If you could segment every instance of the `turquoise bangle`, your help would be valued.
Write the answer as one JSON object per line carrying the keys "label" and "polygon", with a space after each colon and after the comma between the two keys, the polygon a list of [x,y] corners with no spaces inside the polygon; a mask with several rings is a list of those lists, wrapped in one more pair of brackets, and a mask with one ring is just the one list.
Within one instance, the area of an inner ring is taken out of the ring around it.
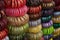
{"label": "turquoise bangle", "polygon": [[44,35],[49,35],[53,33],[54,31],[54,29],[52,25],[51,27],[47,28],[43,28],[42,30]]}
{"label": "turquoise bangle", "polygon": [[42,22],[46,22],[52,19],[52,16],[47,16],[49,17],[43,17],[41,18]]}
{"label": "turquoise bangle", "polygon": [[53,24],[54,28],[59,28],[60,27],[60,23],[55,23]]}

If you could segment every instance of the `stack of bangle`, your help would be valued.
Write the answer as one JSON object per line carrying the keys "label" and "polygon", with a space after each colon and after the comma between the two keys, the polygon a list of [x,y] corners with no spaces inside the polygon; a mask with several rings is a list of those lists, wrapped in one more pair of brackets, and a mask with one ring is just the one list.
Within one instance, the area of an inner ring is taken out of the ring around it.
{"label": "stack of bangle", "polygon": [[60,40],[60,36],[55,36],[57,37],[53,37],[53,40]]}
{"label": "stack of bangle", "polygon": [[56,11],[60,11],[60,4],[59,6],[57,6],[53,9]]}

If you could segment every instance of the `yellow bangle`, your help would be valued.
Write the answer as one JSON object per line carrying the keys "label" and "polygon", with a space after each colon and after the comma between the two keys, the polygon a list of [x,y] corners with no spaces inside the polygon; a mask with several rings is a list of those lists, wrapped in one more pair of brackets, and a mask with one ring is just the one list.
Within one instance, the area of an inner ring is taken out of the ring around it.
{"label": "yellow bangle", "polygon": [[38,33],[40,30],[41,32],[42,26],[41,24],[35,27],[30,27],[27,32],[30,33]]}
{"label": "yellow bangle", "polygon": [[53,40],[53,38],[48,39],[51,40]]}

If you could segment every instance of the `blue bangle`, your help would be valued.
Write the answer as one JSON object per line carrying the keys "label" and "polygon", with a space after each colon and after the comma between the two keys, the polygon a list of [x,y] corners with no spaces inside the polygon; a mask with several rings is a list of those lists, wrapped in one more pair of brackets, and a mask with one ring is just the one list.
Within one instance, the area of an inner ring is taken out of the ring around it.
{"label": "blue bangle", "polygon": [[56,12],[54,12],[54,16],[60,16],[60,12],[58,11]]}

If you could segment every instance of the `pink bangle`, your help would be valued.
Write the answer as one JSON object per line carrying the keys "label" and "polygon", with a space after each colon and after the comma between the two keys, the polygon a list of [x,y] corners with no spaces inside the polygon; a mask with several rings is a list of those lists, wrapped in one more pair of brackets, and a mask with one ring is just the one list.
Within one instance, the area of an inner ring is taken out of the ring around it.
{"label": "pink bangle", "polygon": [[5,4],[5,7],[8,8],[19,8],[25,5],[26,4],[26,0],[4,0]]}
{"label": "pink bangle", "polygon": [[5,11],[7,16],[15,16],[13,17],[19,16],[23,16],[27,13],[28,9],[27,6],[23,6],[23,7],[17,9],[17,8],[14,9],[10,8],[6,8],[6,10]]}

